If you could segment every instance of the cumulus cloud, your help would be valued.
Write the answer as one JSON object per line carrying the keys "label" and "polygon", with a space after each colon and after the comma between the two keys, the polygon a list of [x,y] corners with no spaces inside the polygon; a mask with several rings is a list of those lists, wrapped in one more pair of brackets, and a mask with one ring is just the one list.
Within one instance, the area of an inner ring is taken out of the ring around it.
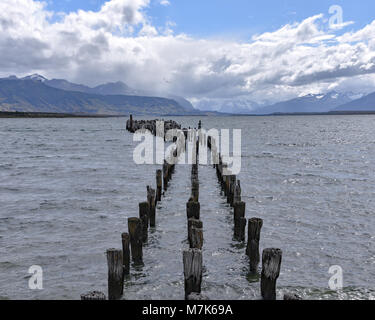
{"label": "cumulus cloud", "polygon": [[169,6],[170,5],[170,1],[166,0],[160,0],[160,4],[164,6]]}
{"label": "cumulus cloud", "polygon": [[0,71],[2,75],[16,74],[20,75],[37,72],[49,77],[58,77],[94,86],[102,82],[122,80],[132,87],[162,93],[168,92],[185,96],[194,100],[213,98],[229,99],[242,96],[257,101],[274,101],[292,97],[305,93],[327,91],[333,88],[348,88],[351,83],[356,90],[365,80],[374,85],[375,63],[375,21],[362,29],[337,36],[334,31],[324,26],[325,17],[320,14],[292,24],[288,24],[274,31],[256,35],[246,43],[226,40],[196,39],[184,34],[173,34],[173,23],[169,23],[164,31],[155,27],[147,15],[148,0],[109,0],[97,12],[81,10],[57,16],[55,12],[49,12],[44,3],[33,0],[1,0],[0,5]]}

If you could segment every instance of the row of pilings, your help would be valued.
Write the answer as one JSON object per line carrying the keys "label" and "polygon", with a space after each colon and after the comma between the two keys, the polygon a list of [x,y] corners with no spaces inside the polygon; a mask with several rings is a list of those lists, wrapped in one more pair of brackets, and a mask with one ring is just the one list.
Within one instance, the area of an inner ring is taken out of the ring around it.
{"label": "row of pilings", "polygon": [[[246,224],[248,225],[246,254],[249,258],[249,268],[251,274],[255,275],[259,274],[260,253],[259,249],[260,243],[261,230],[263,226],[263,220],[255,217],[247,221],[245,216],[246,208],[246,203],[241,200],[241,193],[242,193],[240,180],[237,179],[236,175],[232,175],[221,154],[218,152],[217,143],[214,137],[208,135],[207,140],[207,146],[211,151],[214,162],[213,166],[216,170],[217,179],[221,187],[222,192],[226,198],[228,203],[233,209],[234,232],[233,237],[236,241],[246,242]],[[276,283],[280,273],[282,258],[282,250],[278,248],[268,248],[263,250],[262,255],[262,263],[260,285],[261,296],[265,300],[276,300]],[[284,294],[284,300],[300,300],[298,296],[291,294]]]}
{"label": "row of pilings", "polygon": [[[201,208],[199,200],[199,152],[200,146],[208,147],[212,154],[218,182],[229,206],[233,209],[234,232],[233,237],[235,241],[246,242],[246,224],[247,228],[247,237],[246,254],[249,258],[249,268],[251,273],[257,276],[260,270],[258,265],[262,262],[260,278],[260,287],[261,295],[264,300],[276,300],[276,283],[280,273],[282,257],[282,250],[277,248],[268,248],[263,250],[261,258],[259,249],[263,220],[259,218],[246,219],[246,203],[242,201],[242,193],[240,180],[231,173],[221,154],[218,152],[217,143],[214,137],[203,135],[200,130],[196,136],[186,129],[182,129],[186,138],[184,148],[178,145],[171,155],[164,162],[162,169],[156,171],[156,190],[147,185],[147,201],[139,204],[139,217],[128,218],[128,233],[121,234],[122,244],[122,250],[111,249],[107,250],[108,276],[108,299],[113,300],[120,299],[123,294],[125,277],[130,274],[130,260],[136,265],[143,265],[143,245],[148,241],[148,229],[156,226],[156,204],[162,199],[163,191],[167,191],[169,182],[175,170],[176,163],[170,160],[178,158],[177,150],[185,151],[187,141],[196,143],[193,156],[194,162],[191,167],[191,192],[189,200],[186,204],[188,248],[183,251],[184,290],[186,300],[209,300],[201,292],[203,268],[203,248],[204,244],[203,225],[201,218]],[[127,130],[133,133],[141,129],[149,130],[152,134],[157,135],[157,120],[147,120],[136,121],[131,117],[126,123]],[[91,292],[81,296],[81,300],[105,300],[105,295],[100,292]],[[172,129],[181,129],[180,125],[173,121],[169,121],[165,131]],[[288,300],[301,299],[297,296],[286,294],[283,299]],[[201,130],[201,120],[197,128]],[[182,143],[178,139],[176,143]]]}
{"label": "row of pilings", "polygon": [[[157,203],[161,201],[164,194],[168,189],[169,183],[175,171],[175,167],[176,163],[172,160],[179,156],[176,152],[183,149],[180,147],[167,157],[161,169],[156,170],[156,184],[155,189],[148,185],[146,189],[146,201],[139,203],[139,217],[128,217],[128,232],[122,233],[121,236],[122,249],[108,249],[106,253],[108,269],[108,300],[118,300],[123,296],[125,279],[131,274],[131,260],[135,267],[144,266],[143,257],[143,247],[148,241],[149,228],[156,228],[156,213]],[[138,130],[147,130],[156,136],[157,132],[156,127],[158,120],[143,120],[137,121],[131,116],[126,125],[126,129],[133,134]],[[81,300],[106,300],[106,295],[98,291],[93,291],[81,295]],[[181,125],[169,119],[165,124],[165,131],[172,129],[181,129]]]}

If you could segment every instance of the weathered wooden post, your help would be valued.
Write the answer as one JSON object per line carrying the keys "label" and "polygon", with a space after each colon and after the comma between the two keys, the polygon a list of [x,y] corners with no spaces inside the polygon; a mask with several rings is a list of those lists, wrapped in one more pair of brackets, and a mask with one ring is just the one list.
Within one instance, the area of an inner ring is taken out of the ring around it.
{"label": "weathered wooden post", "polygon": [[81,296],[81,300],[86,300],[90,301],[95,300],[106,300],[106,297],[104,293],[97,291],[91,291],[93,292],[89,292],[85,294],[82,294]]}
{"label": "weathered wooden post", "polygon": [[133,127],[133,116],[131,113],[130,118],[130,132],[134,132]]}
{"label": "weathered wooden post", "polygon": [[193,247],[191,246],[192,240],[192,227],[194,227],[198,229],[202,229],[203,231],[203,225],[202,221],[194,218],[190,218],[189,220],[188,218],[188,240],[191,248]]}
{"label": "weathered wooden post", "polygon": [[233,208],[234,187],[235,188],[236,181],[236,177],[235,175],[231,175],[227,177],[227,189],[226,193],[227,197],[227,203],[229,203]]}
{"label": "weathered wooden post", "polygon": [[192,195],[194,202],[198,202],[199,200],[199,183],[198,179],[193,179],[192,182]]}
{"label": "weathered wooden post", "polygon": [[155,200],[156,202],[155,195],[155,190],[148,186],[147,189],[147,197],[149,205],[149,217],[150,227],[152,227],[152,228],[156,226],[156,213]]}
{"label": "weathered wooden post", "polygon": [[123,261],[124,275],[129,275],[130,273],[130,237],[128,233],[123,233],[122,235],[122,239],[123,257]]}
{"label": "weathered wooden post", "polygon": [[276,249],[270,248],[272,249],[267,249],[263,250],[262,259],[262,263],[261,286],[261,294],[264,300],[276,300],[276,282],[279,276],[280,272],[282,257],[282,252],[280,249]]}
{"label": "weathered wooden post", "polygon": [[156,198],[157,202],[161,201],[162,189],[162,170],[157,170],[156,173],[156,181],[157,189]]}
{"label": "weathered wooden post", "polygon": [[234,204],[234,238],[239,241],[244,241],[245,239],[245,229],[246,225],[245,212],[246,203],[244,202],[238,202]]}
{"label": "weathered wooden post", "polygon": [[199,220],[200,218],[200,203],[198,202],[193,201],[192,197],[186,205],[187,211],[187,219],[189,219],[193,218]]}
{"label": "weathered wooden post", "polygon": [[143,203],[139,203],[139,218],[141,219],[142,223],[142,239],[143,243],[146,243],[148,239],[148,234],[149,216],[149,206],[148,202],[141,202]]}
{"label": "weathered wooden post", "polygon": [[185,282],[185,299],[187,300],[191,293],[201,293],[202,271],[202,251],[198,249],[190,249],[184,251],[183,254],[184,276]]}
{"label": "weathered wooden post", "polygon": [[261,230],[263,225],[263,220],[259,218],[251,218],[253,219],[249,219],[248,226],[248,239],[246,253],[249,256],[250,260],[250,271],[254,273],[258,271],[258,268],[260,260],[259,246]]}
{"label": "weathered wooden post", "polygon": [[162,173],[163,171],[163,183],[164,191],[167,191],[168,187],[168,166],[166,161],[164,160],[163,168]]}
{"label": "weathered wooden post", "polygon": [[233,207],[236,202],[240,202],[241,200],[241,192],[242,194],[240,180],[238,180],[234,188],[233,204],[232,205]]}
{"label": "weathered wooden post", "polygon": [[200,249],[200,251],[203,247],[204,238],[203,237],[203,228],[199,228],[196,224],[195,226],[193,222],[191,228],[190,244],[190,248]]}
{"label": "weathered wooden post", "polygon": [[108,249],[107,252],[108,276],[108,294],[109,300],[117,300],[122,296],[123,292],[124,279],[123,262],[122,250]]}
{"label": "weathered wooden post", "polygon": [[142,230],[142,223],[141,219],[137,218],[129,218],[128,221],[128,226],[130,238],[131,251],[132,259],[135,264],[142,264],[143,262],[143,251]]}

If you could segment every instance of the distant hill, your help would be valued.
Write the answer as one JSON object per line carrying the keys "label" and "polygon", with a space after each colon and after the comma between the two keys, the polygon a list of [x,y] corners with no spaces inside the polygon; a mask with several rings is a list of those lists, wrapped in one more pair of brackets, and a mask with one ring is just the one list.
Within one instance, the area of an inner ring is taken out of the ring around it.
{"label": "distant hill", "polygon": [[305,96],[282,102],[277,103],[270,106],[263,107],[256,110],[252,113],[259,114],[288,113],[303,113],[324,112],[328,112],[335,109],[335,108],[351,101],[351,99],[348,95],[342,94],[335,92],[331,92],[326,94],[310,94]]}
{"label": "distant hill", "polygon": [[335,107],[335,111],[375,111],[375,92],[358,99],[357,99],[342,105],[336,108]]}
{"label": "distant hill", "polygon": [[[141,96],[150,97],[159,96],[154,93],[142,90],[137,90],[130,87],[124,83],[120,81],[116,82],[112,82],[96,86],[97,87],[92,88],[84,85],[72,83],[66,80],[62,79],[53,79],[51,80],[45,80],[43,84],[59,89],[70,91],[75,91],[93,94],[106,95],[126,95]],[[175,100],[179,105],[189,112],[198,112],[189,101],[182,97],[177,96],[173,95],[166,95],[164,98]]]}
{"label": "distant hill", "polygon": [[37,75],[20,79],[13,77],[0,79],[0,111],[39,112],[90,114],[98,114],[107,115],[111,114],[126,115],[131,113],[141,115],[180,115],[187,114],[186,110],[173,100],[164,98],[126,95],[104,95],[82,92],[76,85],[65,82],[59,82],[68,90],[55,88],[46,84],[49,80]]}

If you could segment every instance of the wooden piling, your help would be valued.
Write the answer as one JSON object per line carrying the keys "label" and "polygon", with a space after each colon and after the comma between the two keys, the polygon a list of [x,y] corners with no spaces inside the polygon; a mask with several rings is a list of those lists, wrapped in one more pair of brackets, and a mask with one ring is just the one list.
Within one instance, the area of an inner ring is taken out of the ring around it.
{"label": "wooden piling", "polygon": [[142,232],[142,223],[141,219],[137,218],[129,218],[128,221],[128,226],[130,238],[131,252],[132,259],[134,263],[139,265],[143,263],[143,244],[142,237],[143,239]]}
{"label": "wooden piling", "polygon": [[279,276],[280,272],[282,257],[282,252],[280,249],[276,249],[270,248],[272,249],[267,249],[263,250],[262,259],[262,263],[261,286],[261,294],[264,300],[276,300],[276,282]]}
{"label": "wooden piling", "polygon": [[[202,221],[197,219],[192,218],[188,219],[188,240],[190,245],[192,242],[192,227],[194,227],[198,229],[203,229],[203,225]],[[191,245],[190,247],[192,247]]]}
{"label": "wooden piling", "polygon": [[194,201],[194,202],[198,202],[199,200],[199,181],[197,179],[193,179],[192,182],[192,197]]}
{"label": "wooden piling", "polygon": [[249,256],[250,260],[250,271],[254,273],[258,271],[258,268],[260,260],[259,246],[261,230],[263,225],[263,220],[258,218],[253,218],[248,220],[248,239],[246,253]]}
{"label": "wooden piling", "polygon": [[233,202],[232,206],[234,206],[235,203],[240,202],[241,202],[241,192],[242,194],[240,180],[238,180],[234,188]]}
{"label": "wooden piling", "polygon": [[162,189],[162,170],[157,170],[156,173],[156,184],[157,188],[156,197],[157,202],[161,201]]}
{"label": "wooden piling", "polygon": [[106,295],[104,293],[97,291],[93,291],[81,295],[81,300],[86,300],[90,301],[97,300],[106,300]]}
{"label": "wooden piling", "polygon": [[203,240],[204,242],[203,233],[203,228],[200,228],[193,224],[192,223],[191,229],[190,244],[190,248],[195,249],[200,249],[200,251],[203,247]]}
{"label": "wooden piling", "polygon": [[163,183],[164,191],[167,191],[168,187],[169,175],[168,165],[166,161],[164,160],[163,168],[162,173],[163,171]]}
{"label": "wooden piling", "polygon": [[187,300],[191,293],[196,293],[201,294],[202,270],[202,251],[198,249],[190,249],[184,251],[183,254],[184,276],[185,282],[185,299]]}
{"label": "wooden piling", "polygon": [[148,186],[147,189],[147,198],[149,205],[149,219],[150,227],[152,227],[152,228],[156,226],[156,210],[155,203],[156,199],[155,190]]}
{"label": "wooden piling", "polygon": [[143,203],[139,203],[139,218],[141,219],[142,223],[142,239],[143,243],[146,243],[148,239],[148,235],[149,215],[149,210],[150,210],[148,202],[141,202]]}
{"label": "wooden piling", "polygon": [[187,210],[187,219],[191,219],[191,218],[199,220],[200,218],[200,204],[199,202],[195,202],[192,198],[187,202],[186,206]]}
{"label": "wooden piling", "polygon": [[114,249],[108,249],[107,252],[108,276],[108,294],[109,300],[116,300],[122,297],[123,291],[124,280],[123,261],[122,251]]}
{"label": "wooden piling", "polygon": [[234,208],[234,238],[239,241],[244,241],[245,239],[245,228],[246,224],[245,213],[246,203],[244,202],[236,202]]}
{"label": "wooden piling", "polygon": [[122,236],[122,241],[123,257],[123,261],[124,275],[129,275],[130,273],[130,237],[128,233],[123,233]]}

